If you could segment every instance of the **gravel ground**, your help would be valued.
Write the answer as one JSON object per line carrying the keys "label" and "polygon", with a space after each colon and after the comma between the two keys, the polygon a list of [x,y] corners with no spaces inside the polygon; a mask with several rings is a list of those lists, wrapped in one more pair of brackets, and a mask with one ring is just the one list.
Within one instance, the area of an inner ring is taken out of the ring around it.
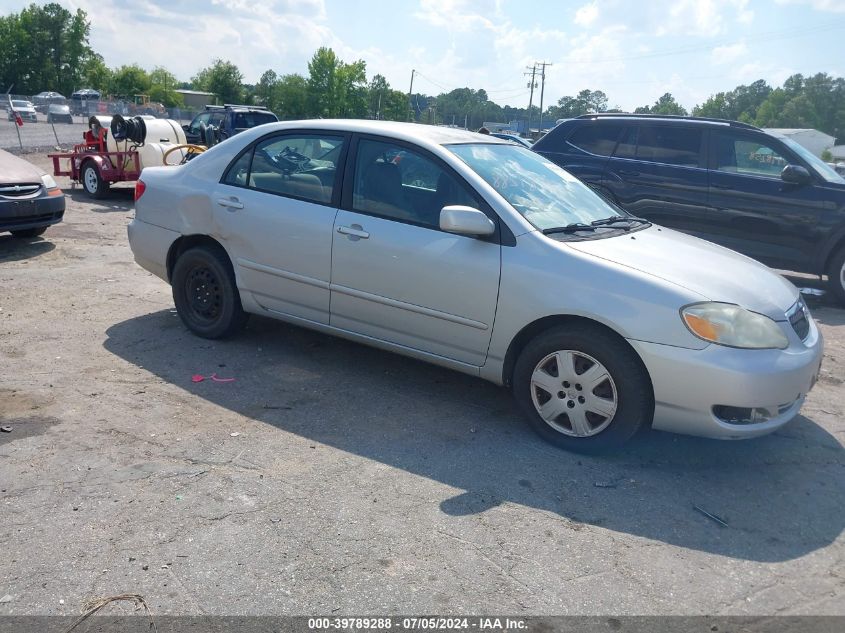
{"label": "gravel ground", "polygon": [[[48,124],[44,115],[39,115],[40,121],[36,123],[26,122],[18,129],[24,150],[30,152],[35,150],[48,151],[53,151],[57,145],[69,150],[75,144],[82,142],[83,135],[87,128],[82,117],[74,117],[74,124],[60,123]],[[16,152],[21,152],[15,123],[6,119],[7,112],[0,111],[0,149]],[[55,142],[58,137],[59,143]]]}
{"label": "gravel ground", "polygon": [[[70,188],[65,222],[29,242],[0,234],[0,417],[14,431],[0,434],[0,593],[0,614],[73,614],[91,597],[140,593],[158,614],[508,613],[513,614],[819,614],[844,615],[845,437],[845,311],[816,300],[812,309],[828,342],[822,377],[798,418],[774,435],[748,442],[717,442],[653,432],[612,456],[583,457],[556,450],[532,435],[505,391],[477,379],[266,319],[254,318],[246,332],[231,341],[211,342],[189,335],[174,312],[168,286],[134,265],[124,232],[131,213],[131,189],[120,189],[94,203]],[[214,374],[236,381],[192,383],[192,374]],[[694,504],[725,520],[725,528],[693,509]],[[45,168],[49,161],[41,154],[26,157]]]}

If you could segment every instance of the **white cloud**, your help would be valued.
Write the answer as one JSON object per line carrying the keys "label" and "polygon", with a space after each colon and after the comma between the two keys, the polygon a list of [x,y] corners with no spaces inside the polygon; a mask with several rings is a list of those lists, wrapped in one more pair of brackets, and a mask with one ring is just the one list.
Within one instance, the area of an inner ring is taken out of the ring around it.
{"label": "white cloud", "polygon": [[582,6],[576,11],[574,20],[575,24],[583,27],[587,27],[593,24],[598,17],[599,13],[598,7],[595,1]]}
{"label": "white cloud", "polygon": [[789,4],[798,5],[810,5],[814,10],[832,12],[845,13],[845,4],[840,0],[776,0],[777,4],[785,5]]}
{"label": "white cloud", "polygon": [[748,48],[744,41],[742,41],[735,44],[715,47],[711,54],[711,60],[714,64],[723,65],[732,62],[741,58],[748,54]]}
{"label": "white cloud", "polygon": [[[241,69],[247,83],[255,82],[264,70],[270,68],[283,72],[304,72],[307,61],[319,46],[338,46],[340,42],[328,25],[324,0],[276,0],[258,4],[248,0],[187,0],[183,2],[168,2],[164,0],[140,0],[129,4],[119,0],[65,0],[68,6],[85,10],[92,25],[90,39],[93,47],[104,56],[106,63],[111,66],[136,63],[148,69],[163,65],[183,80],[187,80],[218,57],[231,61]],[[133,33],[143,33],[142,37],[135,37]]]}
{"label": "white cloud", "polygon": [[669,19],[659,26],[656,34],[660,36],[670,34],[675,35],[680,34],[706,36],[718,35],[722,29],[722,22],[721,3],[716,0],[679,0],[669,9]]}

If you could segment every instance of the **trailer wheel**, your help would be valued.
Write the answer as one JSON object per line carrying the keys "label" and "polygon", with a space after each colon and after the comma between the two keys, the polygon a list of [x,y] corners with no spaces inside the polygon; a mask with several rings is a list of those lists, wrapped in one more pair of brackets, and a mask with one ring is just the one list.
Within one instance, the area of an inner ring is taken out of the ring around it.
{"label": "trailer wheel", "polygon": [[108,192],[110,184],[103,180],[95,163],[90,160],[83,165],[81,173],[81,179],[83,187],[88,195],[94,198],[103,198]]}

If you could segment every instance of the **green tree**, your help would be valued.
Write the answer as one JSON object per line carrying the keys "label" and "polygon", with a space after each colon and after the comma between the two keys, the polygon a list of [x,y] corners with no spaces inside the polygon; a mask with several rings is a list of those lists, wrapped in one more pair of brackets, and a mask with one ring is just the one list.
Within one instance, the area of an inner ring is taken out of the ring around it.
{"label": "green tree", "polygon": [[360,60],[349,64],[344,63],[330,48],[321,47],[314,55],[308,65],[309,74],[308,87],[309,110],[315,116],[323,118],[354,117],[365,117],[367,112],[366,63]]}
{"label": "green tree", "polygon": [[109,86],[109,91],[112,96],[118,97],[126,99],[130,99],[135,95],[148,95],[151,87],[150,78],[147,72],[142,68],[136,64],[120,66],[112,72],[111,80]]}
{"label": "green tree", "polygon": [[149,75],[150,83],[149,96],[152,101],[161,103],[167,107],[184,106],[184,99],[180,93],[175,92],[179,82],[173,74],[163,67],[158,66]]}
{"label": "green tree", "polygon": [[304,119],[314,117],[308,108],[309,104],[308,81],[300,74],[289,74],[283,76],[278,82],[276,89],[278,104],[277,109],[273,110],[280,118],[290,120]]}
{"label": "green tree", "polygon": [[228,61],[215,59],[211,66],[201,69],[191,81],[195,89],[214,93],[221,103],[240,103],[243,99],[243,75],[236,65]]}
{"label": "green tree", "polygon": [[277,93],[279,79],[276,73],[272,70],[267,70],[261,76],[255,87],[255,97],[257,104],[267,107],[274,112],[278,110]]}
{"label": "green tree", "polygon": [[573,118],[584,114],[602,112],[607,111],[608,101],[607,95],[603,91],[599,90],[594,91],[586,89],[581,91],[575,96],[565,96],[560,98],[556,106],[550,106],[544,115],[544,119],[550,119]]}
{"label": "green tree", "polygon": [[729,119],[731,118],[731,112],[726,93],[721,92],[710,97],[702,104],[693,108],[693,115],[703,117]]}
{"label": "green tree", "polygon": [[688,114],[685,108],[678,104],[672,94],[667,92],[657,99],[654,105],[641,107],[636,109],[634,113],[644,113],[668,115],[676,115],[685,116]]}
{"label": "green tree", "polygon": [[88,43],[90,28],[86,13],[80,9],[73,13],[53,1],[42,6],[31,4],[20,12],[0,17],[0,84],[5,88],[13,84],[15,93],[31,94],[45,90],[55,90],[68,94],[81,83],[84,65],[94,54]]}
{"label": "green tree", "polygon": [[107,91],[111,80],[112,74],[109,68],[105,64],[101,56],[96,54],[88,58],[84,64],[82,70],[80,87],[93,88],[103,93]]}
{"label": "green tree", "polygon": [[387,95],[391,89],[389,84],[384,76],[376,73],[370,81],[368,88],[368,116],[374,119],[382,119],[382,102],[386,101]]}

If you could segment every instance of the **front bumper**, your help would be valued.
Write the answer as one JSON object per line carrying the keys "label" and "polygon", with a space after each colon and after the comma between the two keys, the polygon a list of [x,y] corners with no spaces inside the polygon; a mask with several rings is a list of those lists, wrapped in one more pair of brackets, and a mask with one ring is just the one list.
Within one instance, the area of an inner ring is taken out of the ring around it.
{"label": "front bumper", "polygon": [[[741,439],[763,435],[778,429],[796,416],[819,373],[823,350],[823,339],[815,324],[811,320],[810,332],[803,343],[792,333],[789,347],[784,350],[746,350],[710,345],[700,351],[637,341],[629,341],[644,362],[653,383],[655,402],[653,429],[720,439]],[[739,420],[742,416],[729,416],[724,413],[755,409],[768,412],[761,421]]]}
{"label": "front bumper", "polygon": [[19,199],[0,197],[0,232],[19,230],[48,226],[62,221],[66,204],[64,195],[56,196],[48,196],[43,193],[37,197],[26,199]]}

